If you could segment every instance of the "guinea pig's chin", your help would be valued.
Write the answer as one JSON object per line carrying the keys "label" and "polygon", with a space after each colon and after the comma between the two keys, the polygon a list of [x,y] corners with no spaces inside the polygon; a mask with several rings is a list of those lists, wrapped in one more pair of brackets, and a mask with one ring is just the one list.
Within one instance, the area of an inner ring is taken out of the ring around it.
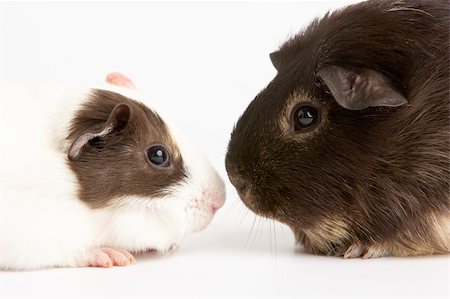
{"label": "guinea pig's chin", "polygon": [[201,231],[209,225],[213,218],[215,213],[210,209],[207,205],[203,206],[200,204],[198,205],[191,205],[187,207],[187,222],[190,224],[187,230],[188,233],[193,233]]}
{"label": "guinea pig's chin", "polygon": [[284,213],[282,209],[278,209],[275,207],[265,207],[257,203],[253,204],[249,205],[245,204],[252,212],[261,217],[270,219],[289,225],[290,221],[289,217]]}
{"label": "guinea pig's chin", "polygon": [[196,219],[196,220],[192,222],[190,229],[188,232],[190,233],[194,233],[199,232],[203,230],[209,225],[213,218],[213,214],[212,213],[210,217],[206,216],[201,218],[202,219]]}
{"label": "guinea pig's chin", "polygon": [[247,208],[251,210],[251,211],[259,216],[266,217],[264,218],[269,218],[278,220],[272,211],[270,211],[265,207],[261,204],[261,200],[258,199],[253,196],[249,196],[244,199],[241,196],[241,200]]}

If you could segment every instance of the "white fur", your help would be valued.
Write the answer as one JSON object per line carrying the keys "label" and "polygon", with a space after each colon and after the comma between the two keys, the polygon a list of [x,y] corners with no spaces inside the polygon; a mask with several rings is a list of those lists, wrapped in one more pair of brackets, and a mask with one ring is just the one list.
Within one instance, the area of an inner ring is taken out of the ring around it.
{"label": "white fur", "polygon": [[[107,208],[91,209],[77,198],[77,179],[67,165],[67,150],[69,145],[65,139],[70,121],[90,89],[63,89],[53,86],[42,88],[26,88],[20,85],[6,84],[0,90],[0,129],[2,133],[0,150],[0,269],[36,269],[48,267],[76,266],[85,264],[90,251],[101,246],[106,246],[135,252],[151,249],[166,251],[184,235],[205,228],[213,217],[212,204],[218,207],[222,206],[225,198],[224,184],[201,151],[182,133],[171,124],[168,125],[182,155],[187,176],[185,180],[169,188],[168,195],[162,198],[145,198],[134,196],[114,199],[115,204]],[[147,102],[135,91],[109,85],[104,85],[100,87],[143,102],[156,111],[160,112]]]}

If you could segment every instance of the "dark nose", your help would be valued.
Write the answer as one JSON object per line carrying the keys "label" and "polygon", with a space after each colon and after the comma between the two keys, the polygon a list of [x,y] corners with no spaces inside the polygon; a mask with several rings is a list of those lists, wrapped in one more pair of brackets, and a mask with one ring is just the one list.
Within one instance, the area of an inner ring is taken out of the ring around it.
{"label": "dark nose", "polygon": [[244,199],[248,196],[250,184],[245,180],[241,178],[237,178],[235,179],[234,179],[233,183],[238,193],[242,200],[246,200]]}

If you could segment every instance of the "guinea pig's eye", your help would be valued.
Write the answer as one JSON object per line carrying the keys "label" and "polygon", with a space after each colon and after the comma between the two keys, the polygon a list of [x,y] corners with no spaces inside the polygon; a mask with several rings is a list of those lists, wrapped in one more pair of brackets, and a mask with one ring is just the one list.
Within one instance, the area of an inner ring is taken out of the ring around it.
{"label": "guinea pig's eye", "polygon": [[300,106],[294,109],[294,112],[292,116],[293,130],[298,131],[311,128],[312,127],[316,124],[318,120],[319,112],[317,108],[307,105],[303,105],[305,106]]}
{"label": "guinea pig's eye", "polygon": [[158,167],[166,167],[170,166],[170,162],[169,153],[167,149],[162,145],[155,145],[148,148],[147,153],[147,158],[151,165]]}

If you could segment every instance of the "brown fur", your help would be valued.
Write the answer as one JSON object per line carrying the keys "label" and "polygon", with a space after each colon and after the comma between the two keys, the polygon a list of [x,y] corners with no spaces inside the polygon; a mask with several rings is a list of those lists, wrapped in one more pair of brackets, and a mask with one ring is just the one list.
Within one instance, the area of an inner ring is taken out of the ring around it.
{"label": "brown fur", "polygon": [[[411,1],[369,1],[347,7],[316,20],[303,32],[286,42],[271,58],[278,71],[277,75],[249,106],[237,123],[230,140],[226,161],[227,170],[244,203],[257,213],[284,222],[292,228],[298,241],[308,252],[353,257],[401,256],[442,253],[450,252],[450,194],[449,47],[449,1]],[[317,73],[326,66],[337,66],[352,69],[371,69],[386,78],[393,89],[407,99],[408,104],[398,107],[371,107],[360,110],[349,110],[342,107],[335,101],[328,87]],[[289,132],[287,116],[291,107],[304,102],[318,103],[322,115],[327,115],[313,133]]]}
{"label": "brown fur", "polygon": [[[144,105],[116,93],[102,90],[93,90],[91,96],[76,114],[72,122],[68,139],[72,142],[85,133],[100,131],[116,105],[120,103],[128,104],[131,109],[130,118],[124,130],[98,142],[92,142],[89,147],[84,150],[79,159],[68,162],[72,170],[76,173],[79,184],[79,198],[94,208],[98,208],[111,204],[111,200],[122,196],[133,195],[149,197],[154,196],[162,196],[161,191],[168,186],[181,180],[185,175],[180,154],[175,143],[171,138],[166,125],[158,115]],[[166,169],[156,169],[149,164],[146,158],[147,150],[152,144],[164,144],[170,152],[171,165]]]}

